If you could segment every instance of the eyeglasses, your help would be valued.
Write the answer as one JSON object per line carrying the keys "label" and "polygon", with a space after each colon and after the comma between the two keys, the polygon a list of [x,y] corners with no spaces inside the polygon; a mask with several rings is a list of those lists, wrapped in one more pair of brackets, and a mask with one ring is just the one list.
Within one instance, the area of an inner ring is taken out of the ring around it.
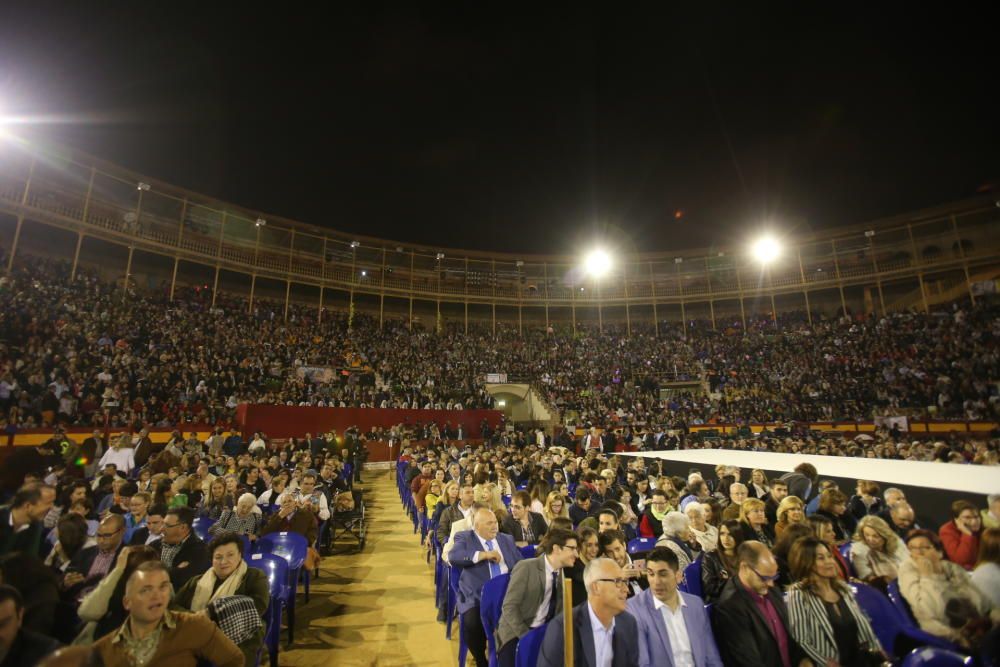
{"label": "eyeglasses", "polygon": [[119,529],[109,533],[96,533],[96,537],[104,539],[111,538],[118,534],[122,530]]}
{"label": "eyeglasses", "polygon": [[164,521],[162,525],[164,529],[169,528],[177,527],[182,524],[179,523],[181,522],[169,524]]}
{"label": "eyeglasses", "polygon": [[625,578],[602,578],[595,581],[614,583],[618,588],[623,588],[627,587],[629,579]]}
{"label": "eyeglasses", "polygon": [[750,570],[762,580],[765,582],[770,582],[777,581],[780,577],[780,573],[776,573],[775,575],[764,575],[759,572],[751,566],[747,565]]}

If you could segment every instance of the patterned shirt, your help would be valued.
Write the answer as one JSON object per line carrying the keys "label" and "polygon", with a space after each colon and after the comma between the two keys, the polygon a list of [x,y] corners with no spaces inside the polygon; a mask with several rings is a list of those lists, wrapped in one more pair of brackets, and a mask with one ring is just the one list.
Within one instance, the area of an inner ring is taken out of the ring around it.
{"label": "patterned shirt", "polygon": [[126,621],[116,632],[111,644],[121,644],[133,667],[142,667],[152,658],[158,648],[163,628],[173,629],[175,625],[175,620],[170,611],[166,609],[162,620],[155,630],[145,637],[140,639],[133,638],[131,631],[131,621]]}
{"label": "patterned shirt", "polygon": [[161,544],[161,561],[169,568],[173,568],[173,562],[175,558],[188,538],[185,538],[182,542],[172,545],[165,543],[165,542]]}

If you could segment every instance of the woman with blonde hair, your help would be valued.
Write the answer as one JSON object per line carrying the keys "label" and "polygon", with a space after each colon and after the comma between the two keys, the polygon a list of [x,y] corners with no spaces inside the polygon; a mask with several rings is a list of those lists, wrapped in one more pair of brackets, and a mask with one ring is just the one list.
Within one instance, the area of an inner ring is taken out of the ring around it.
{"label": "woman with blonde hair", "polygon": [[779,505],[776,513],[778,521],[775,526],[775,537],[780,538],[785,529],[792,523],[806,523],[805,505],[801,499],[795,496],[786,496]]}
{"label": "woman with blonde hair", "polygon": [[897,579],[899,566],[906,560],[909,554],[902,541],[882,518],[872,515],[867,515],[860,520],[856,531],[852,538],[850,558],[858,578],[865,582],[884,590],[888,583]]}
{"label": "woman with blonde hair", "polygon": [[509,515],[500,495],[499,490],[494,483],[487,483],[476,487],[474,491],[474,500],[483,504],[493,511],[497,518],[498,523],[502,523]]}
{"label": "woman with blonde hair", "polygon": [[764,544],[769,548],[773,548],[775,540],[774,532],[768,523],[765,508],[765,503],[759,499],[749,498],[740,505],[740,512],[739,519],[743,526],[744,537],[748,540],[755,540]]}
{"label": "woman with blonde hair", "polygon": [[424,499],[426,508],[426,515],[429,517],[433,516],[435,508],[442,496],[443,490],[442,482],[437,479],[432,479],[429,483],[427,492]]}
{"label": "woman with blonde hair", "polygon": [[544,506],[542,515],[547,524],[551,525],[553,520],[557,517],[569,518],[568,505],[563,495],[556,491],[549,493]]}

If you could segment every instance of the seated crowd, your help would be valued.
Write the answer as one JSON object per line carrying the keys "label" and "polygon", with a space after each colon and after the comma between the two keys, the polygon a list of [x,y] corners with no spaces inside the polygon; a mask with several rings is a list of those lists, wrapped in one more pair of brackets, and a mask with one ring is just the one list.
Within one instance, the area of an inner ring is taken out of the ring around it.
{"label": "seated crowd", "polygon": [[[901,657],[921,643],[907,635],[888,648],[878,642],[868,596],[901,595],[916,627],[967,654],[996,660],[1000,637],[1000,495],[989,495],[983,508],[963,498],[952,502],[950,520],[939,526],[918,526],[915,509],[902,491],[859,479],[854,489],[841,489],[806,462],[779,478],[719,465],[711,477],[693,468],[686,479],[665,474],[656,459],[610,456],[591,448],[581,457],[561,447],[486,446],[476,449],[433,445],[404,448],[399,461],[400,486],[430,527],[429,542],[459,578],[456,605],[470,655],[478,667],[489,664],[487,634],[481,619],[483,584],[501,574],[511,574],[494,635],[499,665],[513,665],[519,641],[531,630],[545,626],[538,665],[563,665],[562,576],[571,582],[576,653],[588,656],[587,665],[764,665],[823,666],[880,665],[891,656]],[[438,620],[449,622],[442,607]]]}
{"label": "seated crowd", "polygon": [[[655,437],[655,424],[687,425],[721,423],[869,420],[878,413],[963,420],[996,419],[1000,413],[996,351],[1000,328],[997,308],[984,299],[976,308],[938,312],[828,318],[816,314],[811,325],[799,314],[782,315],[776,321],[752,316],[744,331],[742,321],[633,324],[630,333],[612,324],[600,331],[559,326],[521,331],[501,322],[496,328],[450,323],[433,332],[392,318],[381,325],[371,316],[325,312],[321,319],[315,308],[292,303],[285,319],[283,305],[257,301],[249,313],[245,301],[199,288],[146,293],[106,281],[81,267],[70,281],[70,262],[23,257],[0,282],[0,418],[9,429],[69,424],[140,428],[147,424],[170,427],[187,422],[228,425],[239,402],[383,408],[454,409],[491,407],[494,399],[485,391],[485,374],[498,372],[531,380],[566,421],[618,430],[626,443]],[[712,392],[661,398],[661,382],[680,379],[703,381]],[[349,370],[334,374],[328,383],[313,383],[307,367]]]}
{"label": "seated crowd", "polygon": [[[286,531],[300,534],[309,548],[304,568],[314,569],[328,543],[328,520],[335,511],[354,509],[354,497],[344,464],[353,462],[352,450],[325,436],[294,439],[279,450],[274,442],[257,449],[241,441],[235,456],[210,452],[216,444],[177,434],[167,443],[152,443],[144,430],[131,437],[119,438],[105,450],[103,434],[95,431],[97,462],[80,463],[76,443],[58,453],[64,433],[39,448],[18,447],[4,463],[23,472],[20,486],[7,494],[8,501],[0,510],[0,666],[34,665],[62,644],[89,647],[104,661],[89,664],[194,665],[197,659],[223,667],[253,666],[268,655],[262,648],[271,594],[266,574],[248,558],[262,537]],[[120,470],[113,455],[128,450],[130,461],[145,445],[151,449],[145,466]],[[357,443],[355,428],[344,434]]]}

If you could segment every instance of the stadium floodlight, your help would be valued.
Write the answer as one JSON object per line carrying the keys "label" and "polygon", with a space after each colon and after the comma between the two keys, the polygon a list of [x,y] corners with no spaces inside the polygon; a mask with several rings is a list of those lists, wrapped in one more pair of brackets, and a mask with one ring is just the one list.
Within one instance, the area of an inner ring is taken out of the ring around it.
{"label": "stadium floodlight", "polygon": [[255,226],[258,228],[266,226],[267,222],[262,218],[258,218],[255,222]]}
{"label": "stadium floodlight", "polygon": [[605,250],[601,249],[594,249],[585,257],[584,265],[587,272],[593,277],[598,278],[608,273],[611,267],[611,258]]}
{"label": "stadium floodlight", "polygon": [[444,259],[445,257],[444,253],[440,253],[440,252],[436,254],[436,259],[439,261]]}
{"label": "stadium floodlight", "polygon": [[145,192],[148,192],[150,189],[150,185],[147,183],[143,182],[139,182],[137,185],[137,190]]}
{"label": "stadium floodlight", "polygon": [[356,241],[352,241],[349,246],[353,249],[355,249],[359,247],[360,246],[360,242]]}
{"label": "stadium floodlight", "polygon": [[770,264],[780,256],[782,251],[781,245],[777,239],[770,235],[766,235],[755,241],[751,247],[751,253],[756,260],[764,265]]}

